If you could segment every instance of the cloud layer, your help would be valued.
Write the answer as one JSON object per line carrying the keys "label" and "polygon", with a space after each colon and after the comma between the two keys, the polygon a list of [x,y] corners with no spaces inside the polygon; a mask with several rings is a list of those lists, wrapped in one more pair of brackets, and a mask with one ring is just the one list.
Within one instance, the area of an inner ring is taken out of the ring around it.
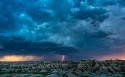
{"label": "cloud layer", "polygon": [[17,54],[26,55],[41,55],[56,54],[60,55],[64,54],[69,56],[70,57],[75,56],[78,58],[93,58],[93,57],[107,54],[118,53],[122,53],[120,52],[116,52],[116,50],[118,50],[124,47],[125,41],[125,34],[124,36],[125,30],[125,1],[123,0],[57,0],[15,0],[10,0],[12,1],[6,0],[1,0],[0,3],[0,54],[3,55],[19,55]]}

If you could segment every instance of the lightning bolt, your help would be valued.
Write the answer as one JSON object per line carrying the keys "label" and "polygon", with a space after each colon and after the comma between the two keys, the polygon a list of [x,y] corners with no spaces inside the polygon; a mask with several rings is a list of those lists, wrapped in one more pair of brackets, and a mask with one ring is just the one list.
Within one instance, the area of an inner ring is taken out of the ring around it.
{"label": "lightning bolt", "polygon": [[65,55],[62,55],[62,61],[66,60],[65,59]]}

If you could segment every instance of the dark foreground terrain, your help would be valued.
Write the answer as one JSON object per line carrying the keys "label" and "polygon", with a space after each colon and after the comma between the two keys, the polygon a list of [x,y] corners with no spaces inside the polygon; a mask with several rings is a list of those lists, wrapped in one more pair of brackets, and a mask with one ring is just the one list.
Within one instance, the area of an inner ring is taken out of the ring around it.
{"label": "dark foreground terrain", "polygon": [[0,77],[125,77],[125,61],[119,60],[108,60],[104,61],[88,60],[83,60],[79,61],[61,61],[45,62],[37,62],[39,61],[35,62],[0,62]]}

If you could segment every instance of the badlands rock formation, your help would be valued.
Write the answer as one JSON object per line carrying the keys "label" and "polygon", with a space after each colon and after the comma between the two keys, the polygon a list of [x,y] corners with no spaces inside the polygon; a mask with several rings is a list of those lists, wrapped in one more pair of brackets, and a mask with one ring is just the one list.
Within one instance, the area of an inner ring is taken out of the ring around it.
{"label": "badlands rock formation", "polygon": [[125,61],[119,60],[108,60],[104,61],[90,60],[82,60],[80,61],[61,61],[45,62],[39,62],[41,61],[37,62],[0,62],[0,73],[1,73],[0,77],[9,77],[7,76],[12,77],[125,77]]}

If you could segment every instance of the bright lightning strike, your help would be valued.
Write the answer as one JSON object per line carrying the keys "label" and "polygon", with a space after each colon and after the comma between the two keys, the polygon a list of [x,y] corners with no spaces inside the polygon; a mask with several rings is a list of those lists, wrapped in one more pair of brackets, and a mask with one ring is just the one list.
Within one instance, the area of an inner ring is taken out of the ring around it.
{"label": "bright lightning strike", "polygon": [[62,61],[66,60],[65,59],[65,55],[62,55]]}

